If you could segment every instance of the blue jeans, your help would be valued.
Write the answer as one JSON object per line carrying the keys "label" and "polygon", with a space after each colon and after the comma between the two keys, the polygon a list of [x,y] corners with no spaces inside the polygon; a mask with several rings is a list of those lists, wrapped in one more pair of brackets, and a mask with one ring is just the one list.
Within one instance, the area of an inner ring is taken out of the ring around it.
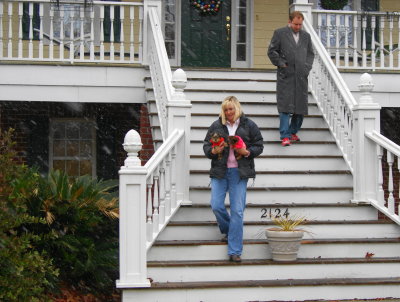
{"label": "blue jeans", "polygon": [[280,124],[279,128],[280,134],[280,139],[286,138],[290,138],[292,134],[296,134],[300,129],[302,125],[303,119],[303,115],[294,114],[286,113],[279,113]]}
{"label": "blue jeans", "polygon": [[[241,179],[239,173],[238,168],[228,168],[224,178],[220,179],[216,178],[211,178],[211,206],[217,220],[219,228],[222,234],[228,235],[228,255],[241,255],[243,247],[243,221],[244,211],[246,204],[246,192],[248,179]],[[224,203],[227,191],[229,192],[230,210],[229,214]]]}

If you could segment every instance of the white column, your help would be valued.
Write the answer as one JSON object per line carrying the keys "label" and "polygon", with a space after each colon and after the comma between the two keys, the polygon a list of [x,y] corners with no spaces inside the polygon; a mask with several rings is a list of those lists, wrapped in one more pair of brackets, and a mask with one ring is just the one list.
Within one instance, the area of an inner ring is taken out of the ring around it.
{"label": "white column", "polygon": [[167,106],[167,138],[171,132],[172,133],[174,129],[184,129],[185,132],[183,144],[179,144],[176,156],[176,159],[179,164],[176,182],[177,186],[176,190],[177,194],[177,200],[180,200],[186,204],[192,203],[189,200],[189,179],[190,169],[189,165],[190,155],[190,135],[191,113],[191,108],[192,106],[190,100],[187,100],[183,91],[187,83],[186,73],[182,69],[178,69],[173,73],[172,80],[172,85],[174,88],[174,92],[172,95],[171,101]]}
{"label": "white column", "polygon": [[141,150],[142,144],[139,134],[135,130],[131,130],[126,134],[123,146],[128,154],[124,164],[119,171],[120,178],[119,191],[120,214],[119,223],[120,279],[116,281],[117,288],[151,287],[147,276],[146,233],[146,168],[141,166],[141,162],[137,153]]}
{"label": "white column", "polygon": [[[142,30],[143,34],[142,39],[143,46],[142,50],[147,54],[148,48],[149,39],[148,35],[151,34],[150,24],[148,15],[148,11],[150,7],[156,7],[157,9],[158,15],[160,19],[160,24],[163,24],[161,19],[162,5],[162,1],[160,0],[143,0],[144,7],[143,26]],[[145,65],[149,65],[147,55],[143,55],[142,60],[142,64]]]}
{"label": "white column", "polygon": [[353,176],[354,188],[354,202],[365,202],[370,198],[378,201],[377,191],[378,189],[376,183],[379,176],[378,172],[379,164],[377,158],[377,154],[376,145],[370,140],[366,138],[365,133],[375,130],[380,132],[380,108],[379,104],[373,102],[371,94],[374,85],[371,76],[365,72],[361,77],[359,87],[361,94],[358,105],[353,108],[354,124],[353,133],[354,153],[355,151],[354,162],[354,172]]}

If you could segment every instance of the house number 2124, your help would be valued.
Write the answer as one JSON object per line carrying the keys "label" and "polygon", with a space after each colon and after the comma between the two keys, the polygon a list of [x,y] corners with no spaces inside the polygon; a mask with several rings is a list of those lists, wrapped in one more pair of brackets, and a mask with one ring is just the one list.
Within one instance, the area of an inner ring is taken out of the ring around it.
{"label": "house number 2124", "polygon": [[285,217],[287,218],[289,215],[289,213],[288,208],[274,208],[276,209],[268,208],[262,208],[261,211],[261,218],[265,218],[269,219]]}

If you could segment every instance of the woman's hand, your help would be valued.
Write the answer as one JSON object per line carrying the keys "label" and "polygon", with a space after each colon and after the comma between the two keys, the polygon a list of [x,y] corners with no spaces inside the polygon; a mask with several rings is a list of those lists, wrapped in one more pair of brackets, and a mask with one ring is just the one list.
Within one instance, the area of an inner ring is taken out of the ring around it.
{"label": "woman's hand", "polygon": [[222,153],[224,149],[225,145],[225,142],[223,141],[219,144],[221,145],[216,146],[211,149],[211,153],[215,155],[218,154]]}
{"label": "woman's hand", "polygon": [[237,153],[245,157],[249,156],[250,155],[250,151],[249,151],[245,148],[240,148],[235,149],[236,152]]}

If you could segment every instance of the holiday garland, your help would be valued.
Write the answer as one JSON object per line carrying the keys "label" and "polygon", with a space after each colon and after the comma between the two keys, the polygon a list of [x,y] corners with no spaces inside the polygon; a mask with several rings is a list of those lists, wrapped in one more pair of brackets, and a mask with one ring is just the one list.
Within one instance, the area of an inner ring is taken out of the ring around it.
{"label": "holiday garland", "polygon": [[210,1],[196,0],[189,0],[191,1],[193,6],[197,9],[203,14],[216,14],[221,8],[222,0],[218,1],[213,1],[215,0]]}

